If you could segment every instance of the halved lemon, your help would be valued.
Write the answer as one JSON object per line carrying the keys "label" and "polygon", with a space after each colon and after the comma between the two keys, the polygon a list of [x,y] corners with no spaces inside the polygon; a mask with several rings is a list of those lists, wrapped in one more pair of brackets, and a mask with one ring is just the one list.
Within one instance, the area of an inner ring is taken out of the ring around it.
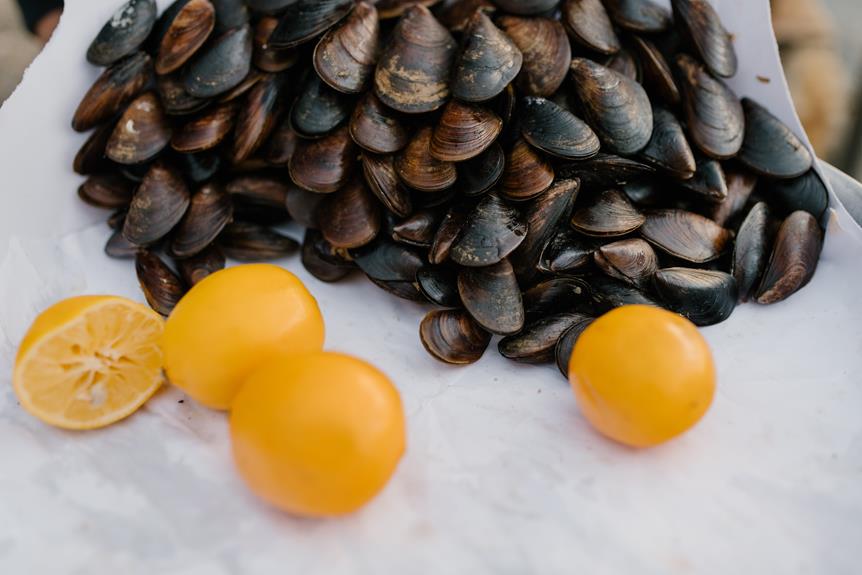
{"label": "halved lemon", "polygon": [[93,429],[108,425],[126,417],[135,411],[155,393],[163,381],[160,343],[164,322],[161,316],[141,304],[117,296],[80,296],[64,300],[47,309],[36,319],[20,345],[13,374],[13,386],[21,405],[31,414],[46,423],[66,429]]}

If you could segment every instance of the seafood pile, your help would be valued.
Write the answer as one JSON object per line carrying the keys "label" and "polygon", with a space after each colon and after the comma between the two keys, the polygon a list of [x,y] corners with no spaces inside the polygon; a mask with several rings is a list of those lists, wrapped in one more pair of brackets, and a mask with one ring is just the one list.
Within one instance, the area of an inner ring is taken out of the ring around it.
{"label": "seafood pile", "polygon": [[[663,306],[704,327],[727,319],[740,302],[775,303],[793,294],[812,279],[821,251],[828,192],[812,168],[813,157],[796,135],[759,102],[737,96],[724,82],[738,71],[732,38],[707,0],[672,0],[672,11],[646,0],[178,0],[159,16],[154,0],[128,0],[105,24],[87,51],[88,62],[105,68],[74,112],[73,129],[92,132],[74,160],[74,170],[88,177],[77,191],[84,202],[112,211],[106,254],[133,260],[148,303],[167,315],[190,287],[231,260],[275,260],[299,251],[304,268],[322,281],[335,282],[357,271],[394,296],[435,305],[418,328],[424,348],[441,361],[463,365],[480,359],[496,333],[501,354],[517,362],[557,362],[563,372],[577,337],[596,316],[625,303]],[[278,229],[291,219],[307,229],[301,245]]]}

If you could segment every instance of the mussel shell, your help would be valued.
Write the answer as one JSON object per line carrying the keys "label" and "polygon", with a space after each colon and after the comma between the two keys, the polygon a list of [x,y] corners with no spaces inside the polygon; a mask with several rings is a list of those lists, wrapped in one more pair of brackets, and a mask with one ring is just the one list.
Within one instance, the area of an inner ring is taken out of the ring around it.
{"label": "mussel shell", "polygon": [[724,171],[720,162],[709,158],[700,157],[696,163],[697,168],[693,177],[679,183],[688,190],[696,193],[712,202],[722,202],[728,197],[728,188]]}
{"label": "mussel shell", "polygon": [[429,248],[431,245],[439,225],[443,218],[444,214],[440,208],[427,208],[422,210],[417,211],[408,217],[395,224],[391,231],[393,240],[415,246]]}
{"label": "mussel shell", "polygon": [[167,266],[158,255],[146,250],[141,250],[136,255],[136,271],[139,282],[146,299],[152,309],[164,316],[168,316],[186,292],[186,286],[176,273]]}
{"label": "mussel shell", "polygon": [[219,96],[218,99],[219,102],[227,102],[236,100],[245,95],[261,80],[265,77],[265,73],[259,70],[252,68],[246,76],[235,86]]}
{"label": "mussel shell", "polygon": [[725,178],[727,190],[727,197],[719,203],[714,204],[709,214],[712,220],[722,227],[735,227],[734,223],[740,215],[757,183],[757,177],[746,171],[732,168],[725,171]]}
{"label": "mussel shell", "polygon": [[175,155],[183,173],[192,183],[202,183],[212,178],[220,170],[222,163],[221,156],[217,150],[211,150],[195,153],[180,153]]}
{"label": "mussel shell", "polygon": [[654,284],[656,292],[666,306],[685,317],[698,326],[714,325],[727,319],[734,310],[737,300],[737,289],[736,282],[730,274],[720,271],[685,268],[665,268],[657,271],[654,276]]}
{"label": "mussel shell", "polygon": [[568,221],[581,184],[578,180],[558,180],[546,193],[526,203],[523,210],[523,218],[527,226],[527,232],[522,242],[509,258],[521,283],[531,280],[538,270],[538,265],[544,248],[561,222]]}
{"label": "mussel shell", "polygon": [[562,20],[572,39],[590,50],[604,54],[614,54],[620,50],[621,45],[609,16],[604,7],[601,0],[564,0],[562,10]]}
{"label": "mussel shell", "polygon": [[[288,181],[271,175],[261,174],[246,174],[237,176],[227,182],[225,189],[234,200],[235,212],[239,219],[252,220],[258,223],[276,223],[286,220],[288,216],[287,209],[290,194],[299,192],[298,188],[292,187]],[[266,217],[251,218],[253,212]]]}
{"label": "mussel shell", "polygon": [[605,66],[635,81],[641,82],[642,70],[641,64],[631,51],[623,47],[615,54],[609,57],[602,62]]}
{"label": "mussel shell", "polygon": [[409,134],[400,121],[395,112],[385,107],[373,92],[367,92],[355,107],[350,122],[350,133],[355,142],[363,148],[374,153],[383,154],[389,154],[397,152],[406,146],[409,141]]}
{"label": "mussel shell", "polygon": [[554,361],[556,347],[559,340],[564,333],[574,326],[583,322],[588,316],[573,312],[566,312],[548,316],[527,324],[520,333],[504,337],[499,341],[498,350],[504,357],[518,362],[538,364]]}
{"label": "mussel shell", "polygon": [[226,255],[235,260],[245,262],[256,262],[280,259],[294,252],[298,247],[298,242],[267,227],[249,222],[234,222],[226,226],[218,238],[219,244]]}
{"label": "mussel shell", "polygon": [[526,18],[511,16],[504,16],[498,19],[498,24],[516,44],[523,56],[522,70],[517,79],[518,86],[523,95],[550,97],[559,89],[566,77],[571,60],[571,46],[565,30],[560,22],[549,18]]}
{"label": "mussel shell", "polygon": [[695,263],[704,263],[717,259],[731,246],[733,237],[731,232],[707,218],[695,213],[677,209],[650,210],[646,215],[646,220],[640,230],[643,237],[664,251],[678,258]]}
{"label": "mussel shell", "polygon": [[489,109],[475,105],[452,100],[445,107],[434,131],[430,144],[430,154],[436,159],[446,162],[459,162],[471,159],[483,153],[493,144],[503,129],[503,121]]}
{"label": "mussel shell", "polygon": [[582,58],[575,58],[571,65],[571,75],[587,121],[596,133],[604,146],[610,151],[622,154],[633,154],[644,148],[649,142],[653,127],[652,108],[647,94],[638,83],[615,71],[589,60]]}
{"label": "mussel shell", "polygon": [[594,195],[576,209],[571,219],[572,226],[578,231],[589,236],[606,237],[622,236],[635,231],[644,224],[645,216],[638,211],[620,190],[611,189]]}
{"label": "mussel shell", "polygon": [[325,282],[336,282],[347,276],[355,267],[351,262],[343,258],[339,251],[327,241],[319,231],[310,228],[306,230],[301,252],[301,260],[304,268],[316,278]]}
{"label": "mussel shell", "polygon": [[169,143],[172,135],[171,126],[167,119],[157,96],[151,92],[146,92],[133,100],[118,121],[106,145],[106,156],[113,161],[123,165],[143,163],[157,156]]}
{"label": "mussel shell", "polygon": [[498,143],[494,143],[481,155],[469,161],[461,163],[457,166],[457,174],[459,191],[466,196],[480,196],[491,190],[501,180],[505,166],[505,154],[502,147]]}
{"label": "mussel shell", "polygon": [[673,113],[664,108],[657,107],[653,109],[653,115],[654,125],[651,139],[639,156],[646,161],[664,170],[678,179],[686,180],[694,177],[697,166],[693,151],[689,145],[681,124]]}
{"label": "mussel shell", "polygon": [[460,234],[451,249],[450,258],[459,265],[471,267],[482,267],[496,264],[513,252],[525,239],[527,232],[527,224],[516,209],[508,205],[495,194],[489,194],[483,198],[468,217]]}
{"label": "mussel shell", "polygon": [[157,76],[157,90],[166,113],[173,116],[192,114],[201,110],[209,104],[209,100],[205,98],[199,98],[192,96],[186,91],[184,80],[178,74]]}
{"label": "mussel shell", "polygon": [[264,147],[263,154],[264,158],[271,166],[278,167],[287,167],[296,149],[298,136],[293,129],[291,120],[289,115],[284,115],[273,130],[268,142]]}
{"label": "mussel shell", "polygon": [[665,31],[671,26],[671,12],[651,0],[604,0],[605,7],[614,23],[624,29],[638,33],[656,33]]}
{"label": "mussel shell", "polygon": [[166,236],[183,217],[190,203],[190,193],[182,177],[175,168],[165,163],[157,162],[148,171],[133,197],[124,223],[123,234],[132,243],[143,246],[151,244]]}
{"label": "mussel shell", "polygon": [[496,6],[489,0],[454,0],[456,1],[446,3],[438,12],[437,16],[439,21],[448,29],[453,33],[460,33],[465,31],[470,25],[477,10],[480,10],[485,13],[491,15],[496,11]]}
{"label": "mussel shell", "polygon": [[186,67],[184,74],[184,86],[189,95],[199,98],[211,98],[227,92],[241,84],[248,75],[251,68],[252,46],[252,31],[248,24],[241,27],[229,30],[211,41],[195,54]]}
{"label": "mussel shell", "polygon": [[466,102],[481,102],[489,100],[500,94],[516,77],[521,69],[523,58],[521,52],[511,38],[496,27],[484,11],[478,9],[472,16],[462,44],[462,49],[457,61],[453,75],[452,92],[455,97]]}
{"label": "mussel shell", "polygon": [[810,152],[789,127],[761,105],[751,99],[743,98],[742,103],[745,114],[745,137],[738,158],[741,163],[759,175],[775,178],[789,179],[801,176],[810,170],[813,162]]}
{"label": "mussel shell", "polygon": [[667,199],[666,182],[660,179],[648,178],[647,178],[624,185],[622,189],[626,196],[638,207],[656,207],[663,203]]}
{"label": "mussel shell", "polygon": [[732,37],[723,26],[720,18],[708,0],[671,0],[675,21],[678,27],[691,42],[696,52],[710,71],[717,76],[726,77],[731,77],[735,75],[737,70],[737,57],[733,43]]}
{"label": "mussel shell", "polygon": [[202,186],[192,197],[188,208],[183,218],[176,227],[172,235],[170,250],[171,255],[178,258],[184,258],[192,256],[202,251],[213,242],[227,224],[232,220],[234,207],[230,196],[219,184],[209,183]]}
{"label": "mussel shell", "polygon": [[494,3],[502,10],[510,14],[527,15],[532,15],[545,14],[550,12],[556,8],[561,0],[494,0]]}
{"label": "mussel shell", "polygon": [[342,25],[327,32],[316,46],[313,57],[313,65],[318,75],[332,88],[345,93],[358,93],[364,91],[372,77],[380,49],[380,26],[376,8],[367,2],[360,0]]}
{"label": "mussel shell", "polygon": [[596,155],[600,148],[599,139],[589,126],[570,112],[547,99],[536,97],[526,97],[521,100],[519,120],[522,135],[530,144],[547,153],[564,159],[579,160]]}
{"label": "mussel shell", "polygon": [[819,175],[813,169],[796,179],[771,182],[762,186],[764,196],[769,200],[770,204],[784,214],[788,214],[798,210],[803,210],[809,212],[819,221],[828,207],[829,203],[829,194]]}
{"label": "mussel shell", "polygon": [[466,198],[453,202],[450,206],[435,234],[429,252],[428,259],[431,264],[441,264],[449,259],[452,247],[465,225],[468,217],[475,207],[475,203],[472,199]]}
{"label": "mussel shell", "polygon": [[673,107],[679,104],[681,96],[672,71],[661,51],[650,41],[637,36],[632,36],[632,43],[638,54],[644,81],[648,91],[654,94],[666,104]]}
{"label": "mussel shell", "polygon": [[361,180],[355,180],[329,197],[320,205],[318,216],[320,229],[325,239],[336,248],[356,248],[369,244],[381,230],[382,222],[380,204]]}
{"label": "mussel shell", "polygon": [[391,294],[399,298],[420,303],[425,303],[426,301],[424,296],[419,289],[415,280],[411,281],[387,281],[377,280],[369,277],[370,281],[378,287]]}
{"label": "mussel shell", "polygon": [[278,47],[294,47],[314,39],[335,25],[350,13],[354,6],[353,0],[296,0],[285,8],[280,17],[280,21],[270,37],[269,42]]}
{"label": "mussel shell", "polygon": [[91,206],[107,209],[122,209],[129,206],[135,189],[134,183],[118,174],[112,173],[90,175],[81,185],[78,189],[79,198]]}
{"label": "mussel shell", "polygon": [[388,210],[399,217],[407,217],[412,213],[413,207],[409,192],[404,187],[399,180],[395,168],[393,156],[383,156],[367,153],[361,155],[363,172],[366,182],[371,190]]}
{"label": "mussel shell", "polygon": [[351,178],[355,166],[356,152],[354,145],[346,128],[341,128],[322,138],[315,140],[306,140],[299,142],[289,164],[290,176],[296,184],[308,190],[320,193],[332,193],[344,186]]}
{"label": "mussel shell", "polygon": [[752,291],[756,286],[762,275],[768,261],[770,245],[770,213],[768,205],[764,202],[759,202],[752,207],[739,229],[734,247],[732,272],[737,284],[740,302],[747,301]]}
{"label": "mussel shell", "polygon": [[486,331],[466,312],[462,310],[435,310],[428,313],[420,324],[420,338],[425,349],[434,357],[446,363],[458,365],[464,365],[473,363],[479,360],[489,345],[492,335]]}
{"label": "mussel shell", "polygon": [[591,325],[595,318],[587,315],[581,314],[579,318],[560,336],[554,350],[555,363],[562,374],[565,378],[569,378],[569,363],[576,343],[582,333]]}
{"label": "mussel shell", "polygon": [[651,245],[640,238],[632,238],[606,244],[598,248],[593,254],[596,266],[608,275],[642,289],[648,287],[649,282],[658,268],[658,259]]}
{"label": "mussel shell", "polygon": [[509,335],[519,332],[523,328],[525,319],[521,292],[513,269],[508,260],[504,259],[491,266],[478,268],[462,268],[458,275],[458,289],[463,304],[475,321],[487,331],[501,335]]}
{"label": "mussel shell", "polygon": [[591,287],[583,278],[573,276],[559,275],[536,284],[523,292],[523,301],[527,319],[531,322],[546,316],[562,312],[581,311],[592,308],[593,295]]}
{"label": "mussel shell", "polygon": [[558,230],[550,239],[543,249],[537,267],[538,271],[549,273],[559,273],[581,269],[588,266],[593,261],[594,245],[567,226]]}
{"label": "mussel shell", "polygon": [[72,124],[73,129],[80,132],[86,131],[112,118],[148,85],[152,77],[152,60],[145,52],[137,52],[115,63],[104,71],[83,97],[73,117]]}
{"label": "mussel shell", "polygon": [[416,280],[420,290],[430,303],[444,307],[457,307],[461,305],[457,284],[457,271],[454,267],[446,266],[425,266],[417,272]]}
{"label": "mussel shell", "polygon": [[328,195],[308,191],[298,188],[292,190],[288,195],[286,201],[286,207],[291,218],[300,225],[306,228],[310,228],[315,229],[319,227],[319,212],[320,206]]}
{"label": "mussel shell", "polygon": [[104,248],[105,254],[111,258],[122,259],[132,258],[136,256],[141,247],[131,243],[125,238],[120,230],[115,230],[111,235]]}
{"label": "mussel shell", "polygon": [[500,184],[500,192],[506,197],[513,200],[527,200],[535,197],[546,191],[554,181],[555,176],[553,167],[548,160],[533,148],[524,139],[519,139],[507,155],[503,174]]}
{"label": "mussel shell", "polygon": [[772,304],[783,300],[807,285],[815,273],[823,244],[822,232],[816,219],[809,212],[800,210],[792,213],[786,218],[779,229],[768,265],[756,295],[756,301],[761,304]]}
{"label": "mussel shell", "polygon": [[284,71],[294,66],[300,58],[300,53],[298,49],[277,47],[270,44],[269,39],[279,22],[277,18],[270,16],[265,16],[259,20],[255,28],[255,33],[253,43],[253,65],[264,72],[276,73]]}
{"label": "mussel shell", "polygon": [[185,283],[190,286],[194,286],[208,276],[220,270],[224,269],[226,262],[225,256],[218,246],[213,244],[197,254],[191,257],[182,259],[176,262],[178,270]]}
{"label": "mussel shell", "polygon": [[114,127],[112,124],[105,124],[94,131],[87,139],[76,154],[73,163],[73,168],[75,172],[81,175],[88,175],[108,170],[114,166],[112,162],[105,157],[105,149]]}
{"label": "mussel shell", "polygon": [[137,50],[148,37],[156,21],[157,9],[155,0],[129,0],[118,8],[102,28],[87,50],[86,58],[89,62],[98,66],[108,66]]}
{"label": "mussel shell", "polygon": [[414,189],[425,192],[438,192],[450,188],[455,182],[457,178],[457,172],[454,163],[439,160],[431,155],[431,144],[434,130],[430,127],[424,127],[417,132],[404,150],[399,153],[395,161],[395,168],[400,178],[409,186]]}
{"label": "mussel shell", "polygon": [[233,102],[216,104],[187,122],[175,131],[171,140],[171,145],[175,150],[186,153],[193,153],[211,149],[219,145],[230,133],[233,128],[237,109],[237,105]]}
{"label": "mussel shell", "polygon": [[640,161],[610,154],[601,153],[582,161],[568,163],[558,168],[556,176],[567,179],[580,178],[583,188],[602,188],[612,185],[621,185],[653,175],[656,169]]}
{"label": "mussel shell", "polygon": [[384,104],[398,111],[406,113],[424,113],[439,109],[450,96],[449,77],[457,49],[457,44],[449,32],[434,17],[426,7],[416,4],[407,11],[399,22],[377,65],[374,82],[375,92]]}
{"label": "mussel shell", "polygon": [[645,305],[655,307],[661,307],[659,303],[654,300],[642,290],[619,280],[606,275],[595,275],[589,278],[589,284],[592,290],[592,296],[595,310],[602,313],[627,305]]}
{"label": "mussel shell", "polygon": [[166,74],[176,71],[184,64],[202,47],[215,27],[215,10],[210,0],[188,0],[173,17],[160,42],[155,62],[155,69],[158,74]]}
{"label": "mussel shell", "polygon": [[267,74],[253,86],[246,96],[237,116],[232,149],[231,150],[233,163],[240,163],[251,157],[266,140],[275,126],[279,109],[279,100],[284,78],[276,74]]}
{"label": "mussel shell", "polygon": [[680,54],[676,58],[683,95],[683,109],[689,133],[694,144],[707,155],[716,159],[726,159],[736,156],[743,143],[745,132],[745,118],[740,100],[726,84],[710,75],[703,66],[686,54]]}
{"label": "mussel shell", "polygon": [[248,22],[249,18],[248,8],[245,0],[209,0],[215,8],[216,18],[216,25],[215,30],[219,33],[242,26]]}
{"label": "mussel shell", "polygon": [[405,246],[384,241],[379,241],[373,244],[352,253],[354,260],[359,267],[375,285],[401,298],[416,301],[426,301],[419,289],[415,279],[417,272],[423,265],[423,260],[416,252]]}
{"label": "mussel shell", "polygon": [[293,127],[298,135],[308,138],[317,138],[329,133],[347,120],[351,113],[351,103],[341,93],[334,90],[319,79],[318,75],[311,73],[309,77],[291,110],[291,119]]}

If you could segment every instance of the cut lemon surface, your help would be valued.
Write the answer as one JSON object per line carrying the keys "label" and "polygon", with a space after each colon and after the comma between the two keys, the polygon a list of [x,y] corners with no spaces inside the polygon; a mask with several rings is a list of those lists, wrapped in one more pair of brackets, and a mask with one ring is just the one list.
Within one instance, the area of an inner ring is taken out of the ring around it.
{"label": "cut lemon surface", "polygon": [[79,296],[62,301],[47,309],[36,319],[20,345],[13,374],[13,386],[21,405],[31,414],[46,423],[66,429],[93,429],[108,425],[126,417],[135,411],[153,395],[163,381],[160,342],[164,321],[158,314],[141,304],[116,296]]}

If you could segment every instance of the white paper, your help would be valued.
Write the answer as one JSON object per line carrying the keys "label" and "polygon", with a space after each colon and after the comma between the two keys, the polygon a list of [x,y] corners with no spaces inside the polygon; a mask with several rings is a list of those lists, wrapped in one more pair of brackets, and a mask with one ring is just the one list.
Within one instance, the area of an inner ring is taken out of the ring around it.
{"label": "white paper", "polygon": [[[718,394],[708,416],[690,433],[660,448],[634,452],[597,437],[580,415],[571,392],[553,367],[527,367],[504,361],[492,347],[480,363],[464,369],[445,366],[428,357],[418,342],[417,329],[425,307],[397,300],[359,278],[332,287],[312,279],[294,256],[282,263],[300,276],[318,298],[327,321],[327,346],[366,358],[385,370],[401,389],[409,424],[408,451],[389,487],[367,507],[349,518],[324,521],[297,520],[267,508],[245,490],[231,463],[224,415],[200,407],[168,388],[127,421],[97,432],[71,433],[46,427],[22,412],[8,383],[15,346],[37,312],[56,300],[79,293],[117,293],[141,300],[130,262],[109,260],[100,253],[108,233],[102,212],[82,205],[74,193],[80,181],[69,166],[84,137],[67,127],[78,100],[99,72],[84,61],[84,49],[119,0],[71,0],[54,39],[26,75],[22,86],[0,112],[0,573],[91,574],[415,573],[668,574],[858,573],[862,523],[862,330],[859,310],[861,232],[837,205],[818,272],[811,285],[788,301],[771,307],[741,306],[727,323],[703,330],[713,347],[719,371]],[[798,126],[778,63],[765,0],[713,0],[738,43],[741,68],[733,83],[740,93],[755,96],[792,125]]]}

